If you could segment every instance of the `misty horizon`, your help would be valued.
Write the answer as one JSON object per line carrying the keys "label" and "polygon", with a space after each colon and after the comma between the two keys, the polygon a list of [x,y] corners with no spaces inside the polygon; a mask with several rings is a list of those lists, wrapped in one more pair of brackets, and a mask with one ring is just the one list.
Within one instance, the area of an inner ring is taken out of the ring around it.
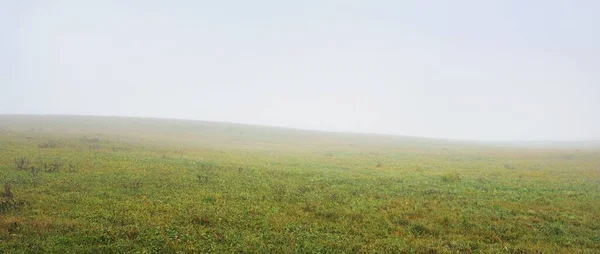
{"label": "misty horizon", "polygon": [[159,2],[135,1],[125,3],[97,1],[83,2],[76,1],[44,2],[0,3],[0,59],[0,114],[119,116],[207,121],[350,133],[362,133],[472,141],[600,141],[600,34],[593,32],[600,19],[596,14],[600,4],[594,1],[563,2],[559,1],[438,2],[434,3],[379,1],[366,3],[341,1],[286,3],[274,1],[201,3],[190,1]]}
{"label": "misty horizon", "polygon": [[252,127],[269,128],[303,132],[307,132],[356,135],[375,136],[386,137],[419,139],[428,140],[435,140],[445,142],[452,142],[489,145],[527,146],[536,147],[561,148],[595,148],[600,147],[600,139],[562,140],[546,140],[540,139],[536,140],[532,139],[528,140],[487,140],[465,139],[455,139],[442,137],[426,136],[416,136],[397,134],[369,132],[341,131],[323,130],[291,127],[268,125],[241,123],[237,122],[215,121],[196,119],[174,118],[167,118],[147,116],[130,116],[108,115],[77,115],[55,114],[0,114],[0,117],[4,116],[29,117],[65,117],[84,118],[89,117],[96,118],[136,119],[144,120],[177,121],[195,123],[226,124],[241,127],[245,126]]}

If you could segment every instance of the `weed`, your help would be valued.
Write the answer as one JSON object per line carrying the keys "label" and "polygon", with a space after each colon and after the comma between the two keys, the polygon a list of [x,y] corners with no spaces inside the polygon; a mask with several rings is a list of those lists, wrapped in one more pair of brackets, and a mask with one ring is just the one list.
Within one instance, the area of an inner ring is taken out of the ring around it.
{"label": "weed", "polygon": [[317,206],[313,203],[306,201],[308,202],[305,202],[303,207],[302,208],[303,211],[306,212],[311,212],[311,213],[316,211]]}
{"label": "weed", "polygon": [[32,182],[34,187],[37,187],[40,183],[40,176],[39,178],[40,169],[35,167],[36,166],[32,166],[31,165],[30,174],[32,178]]}
{"label": "weed", "polygon": [[421,237],[430,234],[430,230],[425,226],[421,224],[417,223],[413,224],[411,224],[409,228],[410,233],[417,237]]}
{"label": "weed", "polygon": [[14,196],[12,192],[12,188],[10,183],[5,183],[3,197],[7,199],[12,199]]}
{"label": "weed", "polygon": [[128,189],[140,189],[142,187],[142,183],[141,180],[138,179],[126,184],[123,184],[123,188]]}
{"label": "weed", "polygon": [[57,142],[53,140],[49,140],[39,144],[38,147],[44,149],[55,148],[59,146],[58,142]]}
{"label": "weed", "polygon": [[41,165],[42,165],[41,167],[43,171],[50,173],[58,172],[62,165],[62,164],[63,163],[58,160],[54,160],[56,161],[46,162],[42,162]]}
{"label": "weed", "polygon": [[468,229],[469,229],[475,226],[474,225],[471,221],[469,217],[465,215],[462,215],[461,218],[460,224],[463,228]]}
{"label": "weed", "polygon": [[71,163],[69,163],[67,167],[68,168],[68,172],[72,173],[75,172],[76,172],[76,170],[75,166]]}
{"label": "weed", "polygon": [[195,215],[194,217],[193,215],[191,222],[194,224],[204,226],[209,226],[212,224],[210,219],[205,216]]}
{"label": "weed", "polygon": [[124,236],[129,240],[134,240],[138,238],[140,234],[140,230],[137,226],[131,225],[124,227],[123,232]]}
{"label": "weed", "polygon": [[561,236],[565,234],[563,227],[560,225],[555,223],[546,228],[545,230],[548,235],[555,236]]}
{"label": "weed", "polygon": [[4,187],[4,191],[0,197],[0,214],[1,214],[7,211],[12,208],[16,207],[20,203],[15,201],[13,192],[12,191],[12,187],[10,183],[5,183]]}
{"label": "weed", "polygon": [[393,215],[395,216],[391,216],[390,221],[393,224],[397,226],[408,226],[410,224],[409,220],[408,220],[404,218],[400,215]]}
{"label": "weed", "polygon": [[447,215],[446,214],[443,218],[443,219],[441,224],[445,226],[450,226],[452,224],[449,216]]}
{"label": "weed", "polygon": [[460,174],[458,172],[454,172],[452,173],[448,173],[444,174],[441,176],[441,180],[444,182],[459,182],[460,180]]}
{"label": "weed", "polygon": [[478,176],[476,180],[478,180],[476,181],[482,184],[485,184],[489,182],[486,178],[482,176]]}
{"label": "weed", "polygon": [[196,163],[200,171],[208,172],[212,172],[216,171],[220,168],[218,164],[216,162],[206,161],[205,161],[196,162]]}
{"label": "weed", "polygon": [[207,184],[209,180],[209,176],[205,175],[202,175],[198,174],[197,177],[198,182],[202,184]]}
{"label": "weed", "polygon": [[279,201],[283,200],[287,192],[287,187],[284,185],[278,185],[273,188],[273,195],[275,200]]}
{"label": "weed", "polygon": [[20,170],[25,170],[27,167],[29,163],[29,159],[28,159],[25,157],[19,157],[14,160],[15,167]]}
{"label": "weed", "polygon": [[92,137],[92,138],[85,136],[84,136],[81,138],[81,142],[88,143],[100,143],[100,138],[96,137]]}

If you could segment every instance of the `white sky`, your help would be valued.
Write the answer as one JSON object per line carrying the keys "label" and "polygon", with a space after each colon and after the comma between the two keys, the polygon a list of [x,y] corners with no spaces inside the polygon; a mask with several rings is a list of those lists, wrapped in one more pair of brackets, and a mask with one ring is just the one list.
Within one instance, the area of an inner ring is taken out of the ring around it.
{"label": "white sky", "polygon": [[207,120],[324,130],[379,133],[477,140],[571,140],[600,139],[600,1],[533,0],[529,1],[243,1],[77,1],[0,1],[0,114],[71,114],[137,116]]}

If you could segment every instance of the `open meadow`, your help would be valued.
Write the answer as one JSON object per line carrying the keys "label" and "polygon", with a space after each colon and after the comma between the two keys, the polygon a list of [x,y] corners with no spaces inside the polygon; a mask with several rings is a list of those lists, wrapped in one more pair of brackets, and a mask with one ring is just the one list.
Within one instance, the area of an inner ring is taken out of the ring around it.
{"label": "open meadow", "polygon": [[66,116],[28,116],[10,115],[0,117],[0,253],[50,252],[57,253],[186,253],[190,252],[357,253],[458,253],[480,252],[487,253],[600,253],[600,150],[591,148],[553,148],[513,147],[397,136],[334,133],[196,121],[113,117]]}

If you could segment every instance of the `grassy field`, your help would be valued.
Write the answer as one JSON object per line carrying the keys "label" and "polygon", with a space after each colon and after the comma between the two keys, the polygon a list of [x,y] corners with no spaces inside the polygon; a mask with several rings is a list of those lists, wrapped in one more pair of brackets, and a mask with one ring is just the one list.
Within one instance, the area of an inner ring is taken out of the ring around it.
{"label": "grassy field", "polygon": [[496,253],[600,253],[600,149],[507,148],[431,139],[387,136],[331,133],[193,121],[131,118],[69,116],[0,116],[0,253],[40,252],[73,253],[275,252],[362,253],[380,252],[449,253],[489,252]]}

